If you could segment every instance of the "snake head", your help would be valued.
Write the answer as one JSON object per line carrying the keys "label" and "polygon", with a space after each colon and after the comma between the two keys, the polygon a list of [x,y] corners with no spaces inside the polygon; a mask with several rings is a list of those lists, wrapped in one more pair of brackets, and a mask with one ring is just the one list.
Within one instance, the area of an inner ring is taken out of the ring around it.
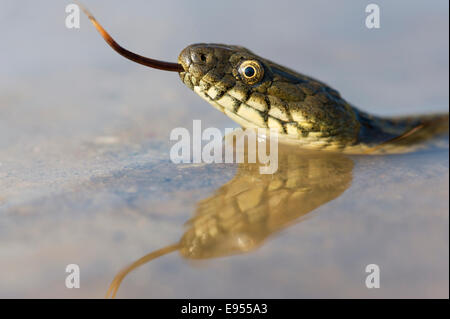
{"label": "snake head", "polygon": [[341,147],[356,142],[359,130],[359,125],[354,109],[333,89],[320,81],[296,72],[259,56],[247,49],[240,46],[219,44],[194,44],[185,48],[179,55],[178,62],[184,70],[178,73],[183,83],[213,106],[228,116],[244,128],[263,128],[276,130],[281,136],[313,148],[324,147]]}
{"label": "snake head", "polygon": [[218,94],[224,93],[237,85],[246,90],[262,86],[269,86],[272,79],[270,67],[264,63],[263,59],[257,56],[246,48],[240,46],[217,44],[194,44],[185,48],[179,55],[178,61],[182,66],[185,72],[180,72],[180,77],[185,84],[192,89],[197,86],[213,88],[210,93],[216,89]]}

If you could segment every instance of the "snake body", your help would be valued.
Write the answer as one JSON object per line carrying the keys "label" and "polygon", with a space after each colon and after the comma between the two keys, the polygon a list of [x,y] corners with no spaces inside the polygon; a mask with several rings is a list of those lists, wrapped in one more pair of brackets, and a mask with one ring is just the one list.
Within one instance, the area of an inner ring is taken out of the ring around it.
{"label": "snake body", "polygon": [[[217,44],[195,44],[187,47],[180,53],[178,61],[184,69],[179,73],[183,83],[216,108],[245,128],[261,128],[277,130],[283,142],[299,145],[303,148],[336,151],[348,153],[366,153],[392,141],[400,140],[420,129],[423,137],[433,135],[438,131],[448,130],[448,114],[394,118],[384,118],[368,114],[351,105],[335,90],[326,84],[261,57],[241,46]],[[397,145],[389,150],[398,153],[403,149]],[[384,147],[383,152],[390,147]]]}

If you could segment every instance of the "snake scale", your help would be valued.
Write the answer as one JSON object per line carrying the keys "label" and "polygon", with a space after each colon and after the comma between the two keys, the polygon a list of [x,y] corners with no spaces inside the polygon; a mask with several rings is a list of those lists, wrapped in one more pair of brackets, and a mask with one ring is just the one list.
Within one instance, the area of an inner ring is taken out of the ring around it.
{"label": "snake scale", "polygon": [[193,44],[182,50],[176,63],[160,61],[141,56],[125,49],[115,42],[88,10],[81,7],[105,40],[116,52],[133,61],[157,69],[178,72],[183,83],[213,106],[225,114],[244,128],[259,128],[276,131],[280,141],[307,149],[334,151],[353,154],[396,153],[414,150],[417,143],[444,132],[448,132],[448,113],[441,114],[392,118],[385,118],[368,114],[351,105],[335,90],[323,82],[297,72],[261,57],[241,46],[218,44]]}

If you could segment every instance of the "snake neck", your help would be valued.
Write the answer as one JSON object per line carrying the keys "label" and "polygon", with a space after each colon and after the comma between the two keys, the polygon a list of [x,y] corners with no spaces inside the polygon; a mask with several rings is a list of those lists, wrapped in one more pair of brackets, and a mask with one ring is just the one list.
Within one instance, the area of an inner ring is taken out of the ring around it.
{"label": "snake neck", "polygon": [[[421,115],[401,117],[385,117],[375,116],[355,109],[360,126],[358,137],[358,142],[353,147],[354,150],[358,147],[368,150],[373,149],[379,149],[383,152],[402,152],[411,151],[421,147],[420,144],[435,137],[443,135],[448,135],[449,123],[449,113],[441,114]],[[353,149],[350,146],[349,150]]]}

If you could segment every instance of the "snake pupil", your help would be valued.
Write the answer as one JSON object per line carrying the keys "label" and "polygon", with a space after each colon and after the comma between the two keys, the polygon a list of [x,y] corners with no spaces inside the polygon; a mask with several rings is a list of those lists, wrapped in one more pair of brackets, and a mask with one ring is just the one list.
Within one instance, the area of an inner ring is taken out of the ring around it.
{"label": "snake pupil", "polygon": [[254,76],[255,74],[255,69],[252,67],[249,66],[245,68],[244,73],[246,76],[250,78]]}

